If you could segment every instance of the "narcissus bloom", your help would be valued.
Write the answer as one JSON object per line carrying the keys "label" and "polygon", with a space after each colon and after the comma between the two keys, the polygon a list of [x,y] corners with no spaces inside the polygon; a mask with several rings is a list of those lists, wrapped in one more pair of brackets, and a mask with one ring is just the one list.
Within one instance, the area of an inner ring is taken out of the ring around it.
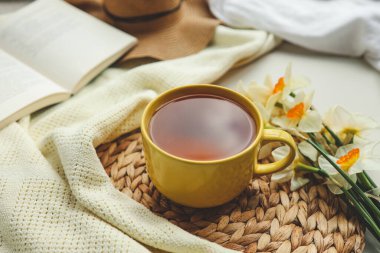
{"label": "narcissus bloom", "polygon": [[273,83],[271,77],[267,76],[264,82],[264,85],[260,85],[254,82],[250,85],[245,87],[242,83],[238,84],[237,90],[246,96],[250,99],[257,105],[260,110],[265,121],[268,122],[275,108],[276,103],[281,100],[286,98],[290,94],[294,91],[298,89],[303,88],[309,85],[309,83],[306,79],[299,77],[292,77],[291,65],[289,64],[287,68],[283,77],[280,77],[276,83]]}
{"label": "narcissus bloom", "polygon": [[[339,167],[349,175],[354,182],[356,181],[356,174],[361,172],[364,170],[379,170],[380,168],[379,163],[380,165],[380,142],[375,143],[368,143],[364,145],[352,144],[346,145],[339,148],[334,156],[330,156],[330,159],[335,162]],[[342,186],[348,189],[350,186],[333,166],[321,155],[318,159],[319,166],[329,174]],[[338,186],[333,182],[328,183],[329,188],[333,193],[338,194],[342,193]]]}
{"label": "narcissus bloom", "polygon": [[301,92],[296,95],[295,99],[291,97],[284,101],[283,102],[284,109],[285,111],[284,115],[279,116],[272,119],[272,123],[281,127],[285,129],[294,129],[303,132],[307,133],[314,132],[319,132],[322,128],[322,119],[320,115],[317,111],[311,109],[311,104],[314,92],[307,94]]}
{"label": "narcissus bloom", "polygon": [[362,138],[365,138],[370,132],[372,130],[380,127],[378,123],[371,118],[363,115],[358,114],[354,114],[348,111],[340,106],[334,106],[326,113],[324,119],[324,123],[336,133],[340,135],[345,134],[352,134]]}

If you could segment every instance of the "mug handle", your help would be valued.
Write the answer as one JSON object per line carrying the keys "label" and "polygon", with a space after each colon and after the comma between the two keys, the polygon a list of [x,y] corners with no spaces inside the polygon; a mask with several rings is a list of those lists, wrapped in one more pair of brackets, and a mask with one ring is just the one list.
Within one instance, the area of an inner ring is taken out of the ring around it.
{"label": "mug handle", "polygon": [[257,164],[254,169],[254,175],[264,175],[277,172],[286,168],[292,163],[295,158],[296,154],[296,145],[291,135],[283,130],[275,129],[264,129],[263,136],[261,141],[276,142],[281,142],[289,146],[290,150],[286,157],[278,161],[272,163],[264,164]]}

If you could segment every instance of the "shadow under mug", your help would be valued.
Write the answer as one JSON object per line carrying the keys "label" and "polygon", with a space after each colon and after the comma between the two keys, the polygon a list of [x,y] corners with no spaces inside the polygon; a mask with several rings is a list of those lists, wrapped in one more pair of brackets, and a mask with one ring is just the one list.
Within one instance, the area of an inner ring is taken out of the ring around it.
{"label": "shadow under mug", "polygon": [[[148,104],[143,113],[141,128],[145,156],[148,173],[156,188],[167,197],[177,203],[192,207],[203,208],[217,206],[226,203],[241,193],[248,185],[252,177],[273,173],[284,169],[291,164],[295,157],[296,147],[293,139],[287,132],[277,129],[264,129],[264,123],[257,107],[246,97],[228,88],[207,84],[196,84],[174,88],[163,93]],[[210,94],[225,98],[235,102],[245,109],[254,120],[256,124],[256,137],[249,146],[242,151],[232,156],[223,159],[202,161],[190,160],[175,156],[158,147],[152,140],[149,134],[149,126],[151,118],[158,109],[165,104],[179,97],[199,94]],[[282,142],[290,147],[290,151],[286,157],[279,161],[267,164],[258,164],[257,159],[259,150],[262,142]]]}

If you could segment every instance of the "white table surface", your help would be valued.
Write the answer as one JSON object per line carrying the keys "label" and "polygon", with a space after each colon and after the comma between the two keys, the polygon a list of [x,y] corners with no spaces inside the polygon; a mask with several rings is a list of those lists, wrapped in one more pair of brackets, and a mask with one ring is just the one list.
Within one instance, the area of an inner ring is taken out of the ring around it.
{"label": "white table surface", "polygon": [[[314,106],[322,113],[327,111],[329,107],[338,104],[343,106],[353,112],[361,113],[373,117],[376,121],[380,122],[380,73],[376,71],[361,59],[328,55],[313,52],[285,43],[272,52],[249,64],[231,71],[215,83],[224,85],[233,88],[237,82],[241,80],[248,83],[253,80],[262,82],[267,74],[271,74],[274,81],[283,74],[287,64],[291,62],[293,66],[293,73],[302,75],[308,77],[316,91],[314,99]],[[19,0],[0,1],[0,14],[10,12],[21,7],[31,1]],[[367,241],[365,252],[370,253],[380,252],[380,246],[368,232],[366,236]],[[371,174],[375,181],[380,185],[380,172]]]}

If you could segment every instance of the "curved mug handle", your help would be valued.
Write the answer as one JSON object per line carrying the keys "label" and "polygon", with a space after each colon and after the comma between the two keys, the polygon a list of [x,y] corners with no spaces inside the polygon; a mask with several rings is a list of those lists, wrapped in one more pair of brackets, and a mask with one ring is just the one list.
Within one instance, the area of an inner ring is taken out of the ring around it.
{"label": "curved mug handle", "polygon": [[294,161],[296,154],[296,145],[291,135],[283,130],[275,129],[264,129],[263,137],[261,141],[274,142],[281,142],[289,146],[290,151],[287,156],[280,160],[272,163],[266,164],[259,164],[253,169],[255,175],[264,175],[277,172],[286,168]]}

